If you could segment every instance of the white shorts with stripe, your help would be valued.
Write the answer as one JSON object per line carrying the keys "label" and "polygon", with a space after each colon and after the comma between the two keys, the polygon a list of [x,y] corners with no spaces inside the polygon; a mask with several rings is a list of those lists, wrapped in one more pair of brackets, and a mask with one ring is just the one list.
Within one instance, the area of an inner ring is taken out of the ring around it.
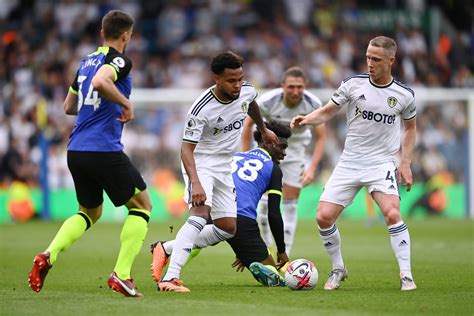
{"label": "white shorts with stripe", "polygon": [[[232,154],[219,155],[219,154],[212,155],[204,154],[194,154],[197,173],[202,186],[206,194],[206,198],[205,205],[211,206],[211,218],[216,219],[226,217],[237,217],[236,193],[232,176],[231,171]],[[191,209],[191,186],[189,178],[182,167],[185,187],[184,199]]]}
{"label": "white shorts with stripe", "polygon": [[334,170],[324,188],[320,201],[335,203],[346,207],[351,204],[354,198],[361,188],[365,186],[369,193],[376,191],[387,194],[399,196],[398,184],[396,178],[397,168],[393,162],[388,162],[369,168],[359,169],[343,167],[338,164]]}

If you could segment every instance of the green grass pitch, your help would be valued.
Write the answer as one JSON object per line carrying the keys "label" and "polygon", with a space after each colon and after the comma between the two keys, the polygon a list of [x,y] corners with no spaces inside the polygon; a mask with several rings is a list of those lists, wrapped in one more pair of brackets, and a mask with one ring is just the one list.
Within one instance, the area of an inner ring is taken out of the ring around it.
{"label": "green grass pitch", "polygon": [[[305,258],[312,260],[319,270],[320,278],[314,290],[302,292],[292,291],[286,288],[265,288],[256,283],[248,272],[237,273],[230,267],[233,257],[230,247],[225,243],[206,249],[183,269],[181,276],[192,293],[158,293],[149,271],[151,259],[147,244],[157,239],[173,239],[183,220],[162,224],[152,223],[143,248],[134,265],[133,272],[137,285],[145,296],[142,300],[128,299],[108,289],[106,280],[114,265],[118,252],[121,224],[98,223],[67,251],[62,253],[51,271],[41,292],[35,293],[29,289],[27,279],[34,255],[45,249],[62,223],[31,222],[20,224],[4,224],[0,226],[0,271],[1,315],[237,315],[474,315],[474,226],[472,221],[464,220],[431,219],[408,221],[412,244],[412,268],[418,288],[415,292],[403,292],[399,291],[398,267],[392,252],[386,227],[381,222],[369,227],[359,221],[340,221],[338,225],[342,236],[343,255],[350,275],[338,291],[326,292],[322,288],[330,267],[330,261],[322,246],[313,221],[304,221],[299,223],[292,259]],[[175,226],[172,233],[169,226]]]}

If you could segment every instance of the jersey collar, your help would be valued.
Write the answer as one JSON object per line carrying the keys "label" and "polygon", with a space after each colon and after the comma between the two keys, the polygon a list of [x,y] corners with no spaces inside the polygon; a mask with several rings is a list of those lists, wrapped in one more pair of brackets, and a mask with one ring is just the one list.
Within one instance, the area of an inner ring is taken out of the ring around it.
{"label": "jersey collar", "polygon": [[271,159],[272,159],[272,156],[268,153],[269,152],[264,149],[259,147],[257,148],[256,149],[256,150],[260,150],[261,151],[265,154]]}
{"label": "jersey collar", "polygon": [[386,88],[390,86],[394,81],[394,80],[393,76],[392,79],[388,84],[384,85],[378,85],[373,82],[370,78],[370,75],[369,77],[369,81],[371,84],[372,85],[377,88]]}

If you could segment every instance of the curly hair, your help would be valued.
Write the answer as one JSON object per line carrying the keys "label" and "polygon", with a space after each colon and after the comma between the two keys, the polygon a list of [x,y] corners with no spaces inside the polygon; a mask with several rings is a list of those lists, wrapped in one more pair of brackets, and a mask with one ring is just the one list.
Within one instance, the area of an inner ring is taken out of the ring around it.
{"label": "curly hair", "polygon": [[219,75],[223,73],[226,68],[233,69],[237,69],[241,67],[242,67],[243,63],[244,63],[243,58],[239,55],[230,51],[227,52],[219,54],[212,59],[211,64],[211,69],[214,74]]}
{"label": "curly hair", "polygon": [[[286,139],[290,138],[292,134],[290,127],[286,125],[284,125],[275,121],[268,121],[270,122],[265,122],[266,127],[270,130],[274,132],[278,137]],[[261,132],[257,129],[253,134],[254,138],[257,143],[262,143],[262,137]]]}

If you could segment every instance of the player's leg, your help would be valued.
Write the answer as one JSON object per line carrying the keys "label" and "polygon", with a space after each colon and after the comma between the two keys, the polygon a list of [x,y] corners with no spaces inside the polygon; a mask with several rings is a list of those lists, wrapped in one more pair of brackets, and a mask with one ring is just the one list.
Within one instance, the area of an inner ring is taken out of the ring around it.
{"label": "player's leg", "polygon": [[137,297],[143,297],[136,288],[131,277],[131,270],[133,263],[141,248],[148,229],[148,224],[151,214],[151,203],[149,195],[146,189],[146,185],[138,170],[134,167],[129,158],[122,152],[104,154],[106,163],[101,164],[101,170],[97,173],[103,187],[110,199],[116,207],[124,205],[128,208],[128,214],[122,227],[120,238],[120,248],[116,263],[112,273],[108,279],[108,286],[113,290],[121,293],[126,296]]}
{"label": "player's leg", "polygon": [[331,259],[332,263],[332,269],[326,282],[324,288],[327,290],[333,290],[339,288],[341,281],[345,280],[348,274],[342,257],[341,244],[342,244],[340,234],[337,226],[335,222],[346,206],[350,204],[360,188],[357,177],[353,170],[348,170],[337,165],[326,185],[317,208],[317,221],[319,229],[319,234],[322,240],[323,245]]}
{"label": "player's leg", "polygon": [[210,209],[208,205],[196,207],[191,207],[190,211],[190,215],[188,219],[179,230],[173,243],[172,252],[169,261],[168,269],[162,279],[158,284],[158,290],[163,291],[189,292],[180,279],[180,273],[182,268],[186,262],[192,250],[197,237],[206,224]]}
{"label": "player's leg", "polygon": [[90,153],[68,152],[68,165],[75,184],[76,193],[79,204],[79,212],[71,216],[64,222],[49,246],[45,251],[35,256],[32,269],[29,275],[29,286],[36,292],[40,291],[44,283],[47,273],[57,259],[58,254],[68,248],[82,236],[100,217],[102,213],[103,191],[101,186],[89,175],[95,171],[92,162],[96,159]]}
{"label": "player's leg", "polygon": [[268,253],[266,245],[261,236],[256,220],[243,216],[237,216],[237,232],[234,237],[227,240],[239,260],[252,274],[258,282],[265,286],[277,286],[284,285],[284,279],[280,276],[275,267],[275,262],[271,255]]}
{"label": "player's leg", "polygon": [[284,183],[283,186],[283,212],[282,216],[284,225],[284,236],[286,252],[289,257],[291,251],[296,231],[297,224],[298,220],[297,211],[297,205],[298,199],[300,192],[300,188]]}
{"label": "player's leg", "polygon": [[411,252],[410,250],[411,244],[409,232],[407,226],[403,221],[400,215],[400,206],[399,197],[396,195],[391,195],[376,191],[373,191],[372,195],[374,199],[379,206],[384,216],[388,229],[392,248],[398,262],[400,271],[401,289],[404,290],[412,290],[416,289],[411,270]]}

